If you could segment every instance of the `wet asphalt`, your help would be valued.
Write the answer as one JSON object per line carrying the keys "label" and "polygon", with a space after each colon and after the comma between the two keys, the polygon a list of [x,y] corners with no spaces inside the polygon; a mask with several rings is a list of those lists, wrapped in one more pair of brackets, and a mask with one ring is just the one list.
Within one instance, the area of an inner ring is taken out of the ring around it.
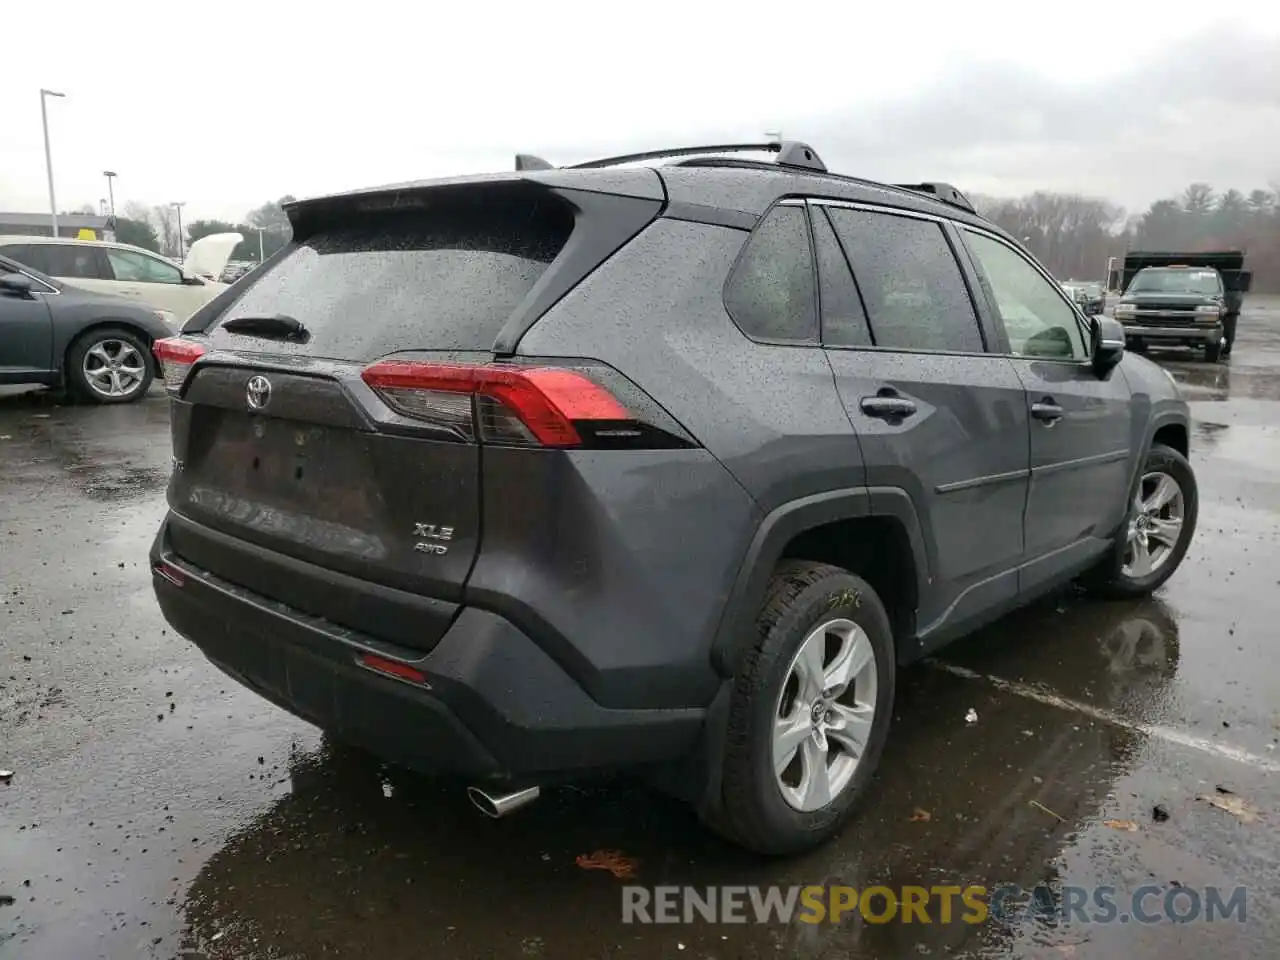
{"label": "wet asphalt", "polygon": [[[79,958],[548,957],[1202,957],[1273,957],[1280,934],[1280,645],[1280,297],[1249,303],[1230,365],[1205,366],[1174,352],[1156,355],[1180,381],[1195,413],[1192,458],[1202,490],[1199,531],[1183,567],[1151,601],[1106,604],[1065,593],[1014,615],[901,675],[891,742],[861,816],[830,846],[795,860],[756,860],[707,835],[684,806],[626,781],[554,791],[518,814],[495,823],[476,813],[457,784],[440,784],[331,747],[318,732],[229,681],[164,624],[152,596],[146,552],[163,510],[170,455],[166,402],[159,391],[131,407],[73,407],[42,391],[0,395],[0,767],[14,773],[0,788],[0,958]],[[1146,884],[1170,888],[1247,887],[1245,921],[1079,924],[1026,916],[982,924],[731,924],[623,925],[620,888],[628,881],[645,885],[807,884],[1114,885],[1122,898]],[[634,881],[577,865],[579,856],[613,849],[635,860]],[[1239,816],[1198,797],[1243,801]]]}

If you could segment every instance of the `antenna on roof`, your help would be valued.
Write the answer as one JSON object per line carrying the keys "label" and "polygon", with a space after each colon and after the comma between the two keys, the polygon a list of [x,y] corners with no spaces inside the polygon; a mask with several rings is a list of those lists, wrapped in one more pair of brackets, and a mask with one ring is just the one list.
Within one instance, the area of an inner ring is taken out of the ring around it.
{"label": "antenna on roof", "polygon": [[516,154],[515,159],[515,168],[517,171],[530,170],[544,170],[553,169],[553,165],[548,161],[535,155],[527,154]]}

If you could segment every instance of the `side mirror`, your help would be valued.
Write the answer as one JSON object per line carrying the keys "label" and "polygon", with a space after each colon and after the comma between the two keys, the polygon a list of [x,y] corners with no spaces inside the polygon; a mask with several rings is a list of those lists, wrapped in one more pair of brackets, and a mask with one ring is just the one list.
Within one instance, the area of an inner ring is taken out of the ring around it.
{"label": "side mirror", "polygon": [[31,295],[34,286],[30,278],[20,273],[5,273],[0,275],[0,292],[27,297]]}
{"label": "side mirror", "polygon": [[1125,334],[1124,327],[1112,317],[1101,314],[1091,317],[1091,352],[1094,371],[1101,378],[1106,376],[1122,359],[1125,349]]}
{"label": "side mirror", "polygon": [[184,266],[181,268],[182,282],[185,285],[203,285],[203,280]]}

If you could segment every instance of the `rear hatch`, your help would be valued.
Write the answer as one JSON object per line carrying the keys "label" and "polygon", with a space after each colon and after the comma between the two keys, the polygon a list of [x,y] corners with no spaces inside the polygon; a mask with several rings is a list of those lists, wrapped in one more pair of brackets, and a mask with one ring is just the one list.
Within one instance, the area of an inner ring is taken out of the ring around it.
{"label": "rear hatch", "polygon": [[538,420],[537,397],[575,387],[564,376],[475,375],[513,347],[535,318],[655,216],[662,204],[656,174],[643,170],[612,184],[624,194],[561,188],[553,171],[391,190],[316,201],[289,208],[295,241],[259,275],[230,290],[189,322],[182,335],[157,347],[173,404],[174,475],[170,487],[169,547],[178,557],[233,583],[302,611],[396,644],[429,650],[449,625],[477,552],[482,534],[479,433],[501,434],[518,443],[535,434],[554,446],[556,424]]}

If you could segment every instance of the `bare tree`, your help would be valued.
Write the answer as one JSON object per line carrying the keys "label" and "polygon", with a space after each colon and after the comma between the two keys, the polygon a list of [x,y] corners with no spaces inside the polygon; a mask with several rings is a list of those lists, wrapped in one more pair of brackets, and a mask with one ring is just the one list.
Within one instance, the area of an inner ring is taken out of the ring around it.
{"label": "bare tree", "polygon": [[179,251],[178,232],[175,212],[172,206],[164,204],[154,206],[149,209],[147,218],[156,229],[162,253],[168,256],[176,256]]}

